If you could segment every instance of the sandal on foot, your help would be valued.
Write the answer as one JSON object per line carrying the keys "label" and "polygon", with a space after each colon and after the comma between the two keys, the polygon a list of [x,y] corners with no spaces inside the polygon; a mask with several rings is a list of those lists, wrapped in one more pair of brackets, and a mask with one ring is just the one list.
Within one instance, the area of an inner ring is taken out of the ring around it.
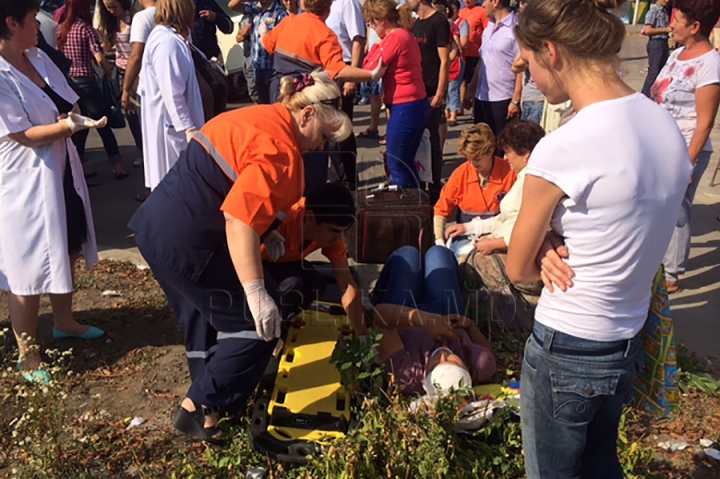
{"label": "sandal on foot", "polygon": [[361,132],[356,135],[357,138],[366,139],[370,139],[379,140],[380,136],[378,130],[374,130],[366,129],[367,130]]}
{"label": "sandal on foot", "polygon": [[40,385],[45,385],[51,381],[51,377],[49,373],[45,370],[39,369],[32,371],[23,372],[22,364],[19,361],[16,366],[18,371],[22,372],[24,379],[29,382]]}
{"label": "sandal on foot", "polygon": [[204,426],[205,416],[212,413],[213,410],[195,404],[196,408],[195,412],[190,412],[181,407],[178,407],[172,421],[172,426],[177,430],[185,434],[201,440],[208,443],[215,444],[222,444],[221,432],[218,428],[214,427],[207,428]]}

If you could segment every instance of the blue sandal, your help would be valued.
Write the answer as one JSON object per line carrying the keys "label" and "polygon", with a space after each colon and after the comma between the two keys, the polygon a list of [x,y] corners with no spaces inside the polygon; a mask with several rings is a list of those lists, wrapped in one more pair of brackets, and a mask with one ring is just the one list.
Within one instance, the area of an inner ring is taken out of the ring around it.
{"label": "blue sandal", "polygon": [[22,366],[19,361],[16,366],[18,371],[23,373],[23,378],[27,381],[35,384],[42,385],[49,383],[51,380],[51,376],[47,371],[40,369],[32,371],[23,372]]}

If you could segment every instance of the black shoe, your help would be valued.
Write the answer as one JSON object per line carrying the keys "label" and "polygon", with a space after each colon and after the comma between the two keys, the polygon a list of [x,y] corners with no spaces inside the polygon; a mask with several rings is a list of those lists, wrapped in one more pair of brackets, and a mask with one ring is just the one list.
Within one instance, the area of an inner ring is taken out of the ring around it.
{"label": "black shoe", "polygon": [[204,427],[206,411],[209,413],[213,411],[201,408],[197,404],[195,412],[190,412],[181,407],[178,407],[172,421],[172,426],[179,431],[193,437],[212,444],[222,444],[221,432],[218,428],[212,427],[208,428]]}

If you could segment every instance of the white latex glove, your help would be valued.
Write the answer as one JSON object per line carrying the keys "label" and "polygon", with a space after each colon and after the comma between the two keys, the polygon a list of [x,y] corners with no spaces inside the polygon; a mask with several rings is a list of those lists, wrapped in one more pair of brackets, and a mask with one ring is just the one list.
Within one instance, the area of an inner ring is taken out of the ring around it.
{"label": "white latex glove", "polygon": [[495,224],[494,218],[483,219],[479,217],[475,217],[469,222],[463,224],[466,230],[466,234],[469,235],[479,236],[491,233]]}
{"label": "white latex glove", "polygon": [[276,304],[266,291],[263,280],[260,279],[241,284],[246,295],[247,303],[254,320],[257,334],[266,341],[269,341],[276,337],[280,337],[281,331],[281,318]]}
{"label": "white latex glove", "polygon": [[265,245],[266,249],[268,255],[272,261],[276,261],[282,257],[285,253],[285,248],[284,246],[285,238],[281,235],[274,229],[267,237],[263,243]]}
{"label": "white latex glove", "polygon": [[446,243],[444,239],[440,238],[435,240],[435,245],[439,246],[446,247]]}
{"label": "white latex glove", "polygon": [[193,126],[185,130],[184,130],[186,137],[186,141],[189,143],[194,136],[198,131],[196,127]]}
{"label": "white latex glove", "polygon": [[373,81],[383,77],[388,67],[384,67],[383,64],[382,58],[379,58],[378,63],[378,65],[372,70],[371,74],[371,78]]}
{"label": "white latex glove", "polygon": [[73,134],[79,131],[92,128],[104,128],[107,124],[107,117],[104,116],[98,120],[94,120],[91,118],[71,112],[65,119],[65,121]]}

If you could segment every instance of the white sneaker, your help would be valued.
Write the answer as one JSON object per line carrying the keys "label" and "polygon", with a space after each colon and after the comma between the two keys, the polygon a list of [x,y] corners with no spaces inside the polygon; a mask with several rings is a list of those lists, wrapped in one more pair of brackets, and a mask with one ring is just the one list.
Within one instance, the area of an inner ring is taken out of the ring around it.
{"label": "white sneaker", "polygon": [[143,158],[141,157],[139,157],[135,159],[133,163],[133,167],[138,168],[142,167],[143,165]]}

